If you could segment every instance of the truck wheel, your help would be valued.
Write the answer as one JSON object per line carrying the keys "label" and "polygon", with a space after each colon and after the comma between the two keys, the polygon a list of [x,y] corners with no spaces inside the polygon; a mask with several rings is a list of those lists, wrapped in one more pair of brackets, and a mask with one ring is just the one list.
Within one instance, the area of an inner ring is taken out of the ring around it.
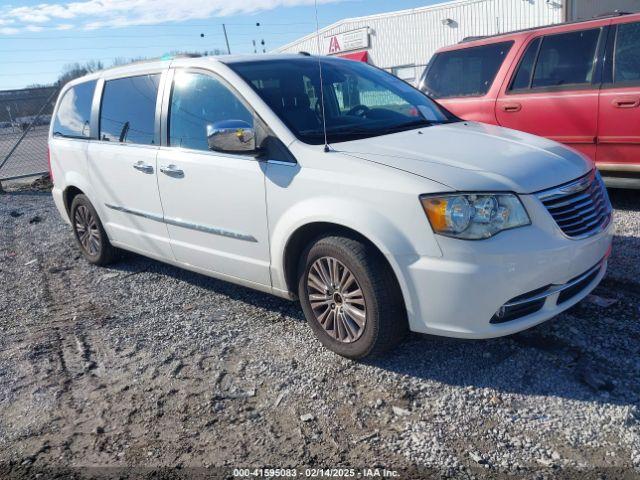
{"label": "truck wheel", "polygon": [[298,293],[305,316],[315,334],[324,346],[340,355],[354,359],[380,354],[398,345],[408,330],[407,320],[401,293],[394,274],[380,253],[373,247],[355,239],[338,236],[327,236],[316,240],[306,249],[301,258],[299,269]]}
{"label": "truck wheel", "polygon": [[78,194],[73,199],[70,211],[70,215],[75,238],[84,256],[90,263],[102,266],[113,262],[117,256],[117,249],[111,245],[96,211],[86,196],[82,194]]}

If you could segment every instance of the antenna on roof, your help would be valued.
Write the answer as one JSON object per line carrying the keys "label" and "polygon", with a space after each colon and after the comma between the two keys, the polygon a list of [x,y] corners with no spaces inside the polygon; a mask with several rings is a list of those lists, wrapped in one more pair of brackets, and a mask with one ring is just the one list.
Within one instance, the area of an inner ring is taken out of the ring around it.
{"label": "antenna on roof", "polygon": [[315,10],[316,30],[316,34],[318,53],[318,62],[319,72],[321,109],[323,126],[324,142],[324,151],[329,152],[330,150],[327,139],[326,119],[325,114],[324,97],[324,93],[322,71],[322,64],[320,59],[321,51],[321,46],[319,33],[318,10],[318,4],[317,0],[315,0]]}

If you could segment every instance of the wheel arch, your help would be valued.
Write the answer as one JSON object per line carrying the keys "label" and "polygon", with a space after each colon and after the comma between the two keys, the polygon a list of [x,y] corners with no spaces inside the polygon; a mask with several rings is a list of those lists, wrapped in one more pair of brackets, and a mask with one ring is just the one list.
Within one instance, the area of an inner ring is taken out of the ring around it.
{"label": "wheel arch", "polygon": [[313,221],[300,226],[290,235],[285,244],[282,258],[284,279],[287,291],[293,294],[293,296],[297,295],[297,283],[300,258],[304,250],[315,240],[321,237],[334,235],[347,237],[361,242],[369,246],[377,252],[393,276],[400,295],[402,296],[403,303],[406,307],[406,300],[402,283],[397,270],[383,250],[376,242],[360,232],[346,225],[329,221]]}
{"label": "wheel arch", "polygon": [[82,194],[86,196],[98,211],[100,214],[99,206],[95,204],[92,186],[87,176],[75,170],[72,170],[65,173],[60,180],[56,182],[56,188],[60,188],[62,191],[62,200],[67,213],[70,213],[71,204],[75,195]]}
{"label": "wheel arch", "polygon": [[84,191],[74,185],[68,185],[63,192],[63,199],[65,208],[70,218],[71,211],[71,207],[73,200],[77,195],[81,194],[86,195]]}

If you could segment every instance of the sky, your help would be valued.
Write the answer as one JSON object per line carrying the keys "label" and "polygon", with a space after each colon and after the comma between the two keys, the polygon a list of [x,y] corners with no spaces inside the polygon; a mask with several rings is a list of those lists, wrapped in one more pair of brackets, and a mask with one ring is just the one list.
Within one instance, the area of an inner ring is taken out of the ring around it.
{"label": "sky", "polygon": [[[93,60],[102,61],[107,68],[117,58],[159,57],[171,51],[183,51],[226,50],[222,24],[226,25],[231,53],[253,53],[252,40],[265,40],[267,52],[314,31],[315,13],[314,0],[75,0],[0,0],[0,90],[19,88],[34,84],[47,84],[55,81],[67,64]],[[318,19],[321,28],[340,19],[417,7],[438,3],[443,0],[318,0]]]}

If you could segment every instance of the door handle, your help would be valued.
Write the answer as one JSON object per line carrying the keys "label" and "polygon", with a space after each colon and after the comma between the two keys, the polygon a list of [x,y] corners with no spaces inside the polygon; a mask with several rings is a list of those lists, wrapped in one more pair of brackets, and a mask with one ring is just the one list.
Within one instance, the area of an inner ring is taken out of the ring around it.
{"label": "door handle", "polygon": [[626,97],[628,98],[617,98],[613,99],[612,103],[615,108],[634,108],[640,106],[640,98],[632,98]]}
{"label": "door handle", "polygon": [[160,166],[160,171],[165,174],[171,176],[177,176],[179,177],[184,176],[184,171],[173,164],[168,164],[170,165],[164,165]]}
{"label": "door handle", "polygon": [[520,111],[522,109],[522,105],[521,104],[516,102],[511,102],[513,103],[505,103],[501,105],[501,107],[504,112],[508,112],[511,113]]}
{"label": "door handle", "polygon": [[144,173],[153,173],[154,169],[153,166],[142,161],[139,161],[134,164],[133,163],[133,168]]}

